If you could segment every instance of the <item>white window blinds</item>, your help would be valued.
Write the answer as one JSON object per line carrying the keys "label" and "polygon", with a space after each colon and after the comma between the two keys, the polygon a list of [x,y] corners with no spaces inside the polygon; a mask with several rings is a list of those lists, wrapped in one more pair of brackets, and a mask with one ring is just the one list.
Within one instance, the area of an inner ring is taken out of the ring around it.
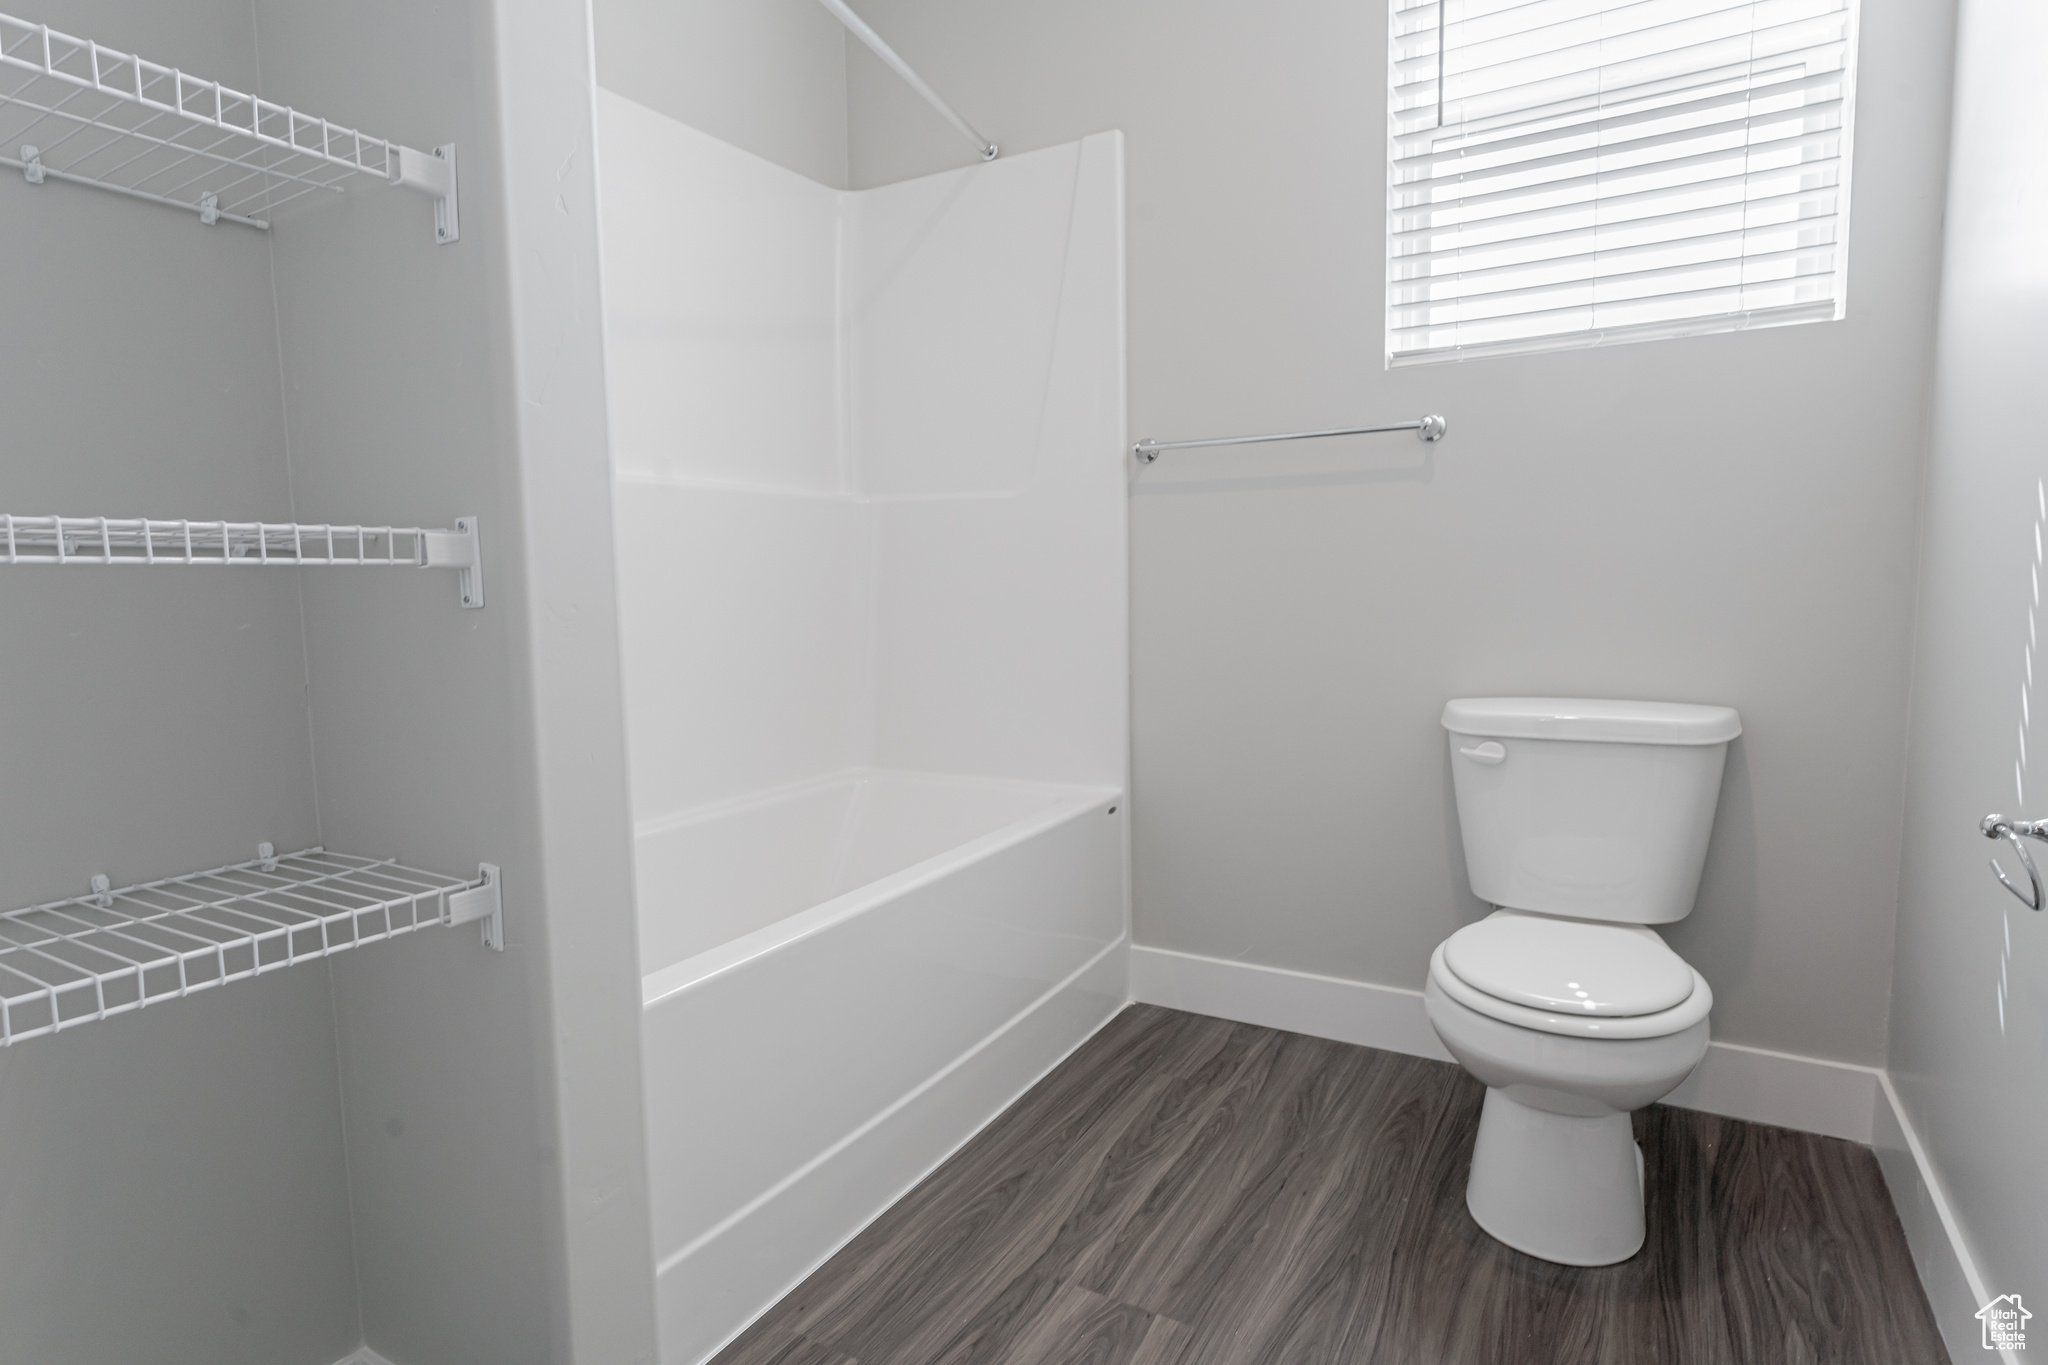
{"label": "white window blinds", "polygon": [[1391,0],[1388,352],[1390,365],[1840,318],[1847,217],[1856,0]]}

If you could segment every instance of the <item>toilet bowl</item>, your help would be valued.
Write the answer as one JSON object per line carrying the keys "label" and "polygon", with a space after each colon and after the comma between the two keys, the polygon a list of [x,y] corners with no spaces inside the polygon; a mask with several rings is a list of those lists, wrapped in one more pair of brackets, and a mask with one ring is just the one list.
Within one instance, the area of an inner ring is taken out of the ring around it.
{"label": "toilet bowl", "polygon": [[1739,731],[1739,718],[1728,708],[1653,703],[1513,698],[1454,700],[1444,711],[1463,839],[1474,892],[1501,908],[1443,941],[1433,954],[1423,996],[1429,1021],[1453,1057],[1487,1087],[1467,1190],[1467,1207],[1482,1228],[1510,1247],[1554,1262],[1592,1267],[1629,1259],[1644,1242],[1645,1175],[1629,1114],[1674,1090],[1701,1060],[1708,1045],[1712,990],[1648,925],[1675,921],[1690,912],[1707,846],[1727,744]]}
{"label": "toilet bowl", "polygon": [[[1627,1260],[1641,1247],[1645,1231],[1641,1167],[1629,1115],[1673,1090],[1703,1058],[1709,1041],[1710,988],[1697,976],[1686,1001],[1654,1014],[1626,1017],[1630,1036],[1606,1036],[1588,1029],[1614,1028],[1622,1019],[1557,1016],[1483,994],[1445,966],[1445,944],[1434,952],[1423,999],[1430,1023],[1455,1059],[1488,1088],[1466,1196],[1469,1211],[1487,1233],[1520,1251],[1565,1264],[1592,1266]],[[1573,1033],[1540,1027],[1552,1017]]]}

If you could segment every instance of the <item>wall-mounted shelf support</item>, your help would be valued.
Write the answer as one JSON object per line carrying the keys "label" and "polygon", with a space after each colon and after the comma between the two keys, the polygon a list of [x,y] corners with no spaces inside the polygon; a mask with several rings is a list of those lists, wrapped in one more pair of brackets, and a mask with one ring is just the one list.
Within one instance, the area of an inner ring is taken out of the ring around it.
{"label": "wall-mounted shelf support", "polygon": [[497,864],[479,863],[479,880],[468,888],[448,895],[443,923],[451,927],[481,921],[481,941],[484,947],[501,952],[505,949],[502,918],[501,873]]}
{"label": "wall-mounted shelf support", "polygon": [[57,1032],[424,928],[482,921],[485,946],[503,951],[499,869],[486,863],[475,881],[315,848],[284,856],[265,843],[252,862],[116,889],[104,874],[93,876],[89,895],[0,914],[0,1047]]}
{"label": "wall-mounted shelf support", "polygon": [[459,239],[454,146],[446,143],[427,154],[45,26],[0,13],[0,163],[21,170],[29,184],[42,185],[51,179],[91,186],[191,211],[209,226],[226,221],[266,230],[270,211],[313,191],[341,192],[343,180],[362,174],[433,197],[437,244]]}
{"label": "wall-mounted shelf support", "polygon": [[478,517],[457,517],[453,530],[343,525],[0,515],[0,564],[82,566],[354,566],[456,568],[461,607],[474,610],[485,605]]}
{"label": "wall-mounted shelf support", "polygon": [[458,569],[458,588],[461,605],[469,610],[484,606],[483,570],[477,517],[458,517],[453,531],[421,531],[420,566],[431,568],[452,567]]}
{"label": "wall-mounted shelf support", "polygon": [[408,147],[399,146],[389,174],[391,184],[425,194],[435,200],[436,244],[449,244],[459,239],[459,229],[455,143],[437,146],[431,153],[423,153]]}

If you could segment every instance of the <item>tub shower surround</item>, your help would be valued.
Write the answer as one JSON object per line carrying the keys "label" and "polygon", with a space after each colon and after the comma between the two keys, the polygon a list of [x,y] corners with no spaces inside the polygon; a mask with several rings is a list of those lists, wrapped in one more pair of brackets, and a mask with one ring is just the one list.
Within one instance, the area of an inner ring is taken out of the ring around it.
{"label": "tub shower surround", "polygon": [[661,1356],[666,1365],[703,1361],[1122,1008],[1128,938],[1126,509],[1120,136],[1113,134],[866,192],[835,192],[606,91],[599,94],[606,335],[643,980],[643,1032]]}

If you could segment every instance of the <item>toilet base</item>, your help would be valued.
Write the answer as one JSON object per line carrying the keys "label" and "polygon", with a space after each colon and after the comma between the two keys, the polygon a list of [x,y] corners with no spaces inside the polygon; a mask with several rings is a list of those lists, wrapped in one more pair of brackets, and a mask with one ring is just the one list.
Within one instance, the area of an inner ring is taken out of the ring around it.
{"label": "toilet base", "polygon": [[1628,1260],[1641,1248],[1645,1235],[1642,1163],[1627,1112],[1575,1117],[1530,1107],[1491,1087],[1486,1092],[1467,1192],[1467,1207],[1480,1226],[1494,1238],[1526,1254],[1566,1265],[1601,1266]]}

